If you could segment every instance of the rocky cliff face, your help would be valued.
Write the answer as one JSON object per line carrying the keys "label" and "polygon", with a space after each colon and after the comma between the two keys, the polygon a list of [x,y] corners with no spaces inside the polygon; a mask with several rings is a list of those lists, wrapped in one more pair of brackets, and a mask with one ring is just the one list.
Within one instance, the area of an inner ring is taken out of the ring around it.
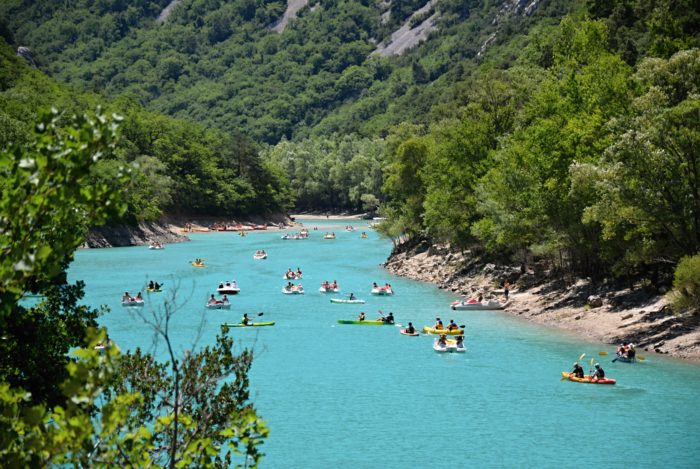
{"label": "rocky cliff face", "polygon": [[118,247],[140,245],[145,245],[156,241],[163,244],[189,241],[188,237],[174,232],[172,226],[159,223],[152,222],[150,223],[141,223],[136,226],[119,225],[117,226],[105,226],[91,229],[82,247],[87,248],[114,247]]}

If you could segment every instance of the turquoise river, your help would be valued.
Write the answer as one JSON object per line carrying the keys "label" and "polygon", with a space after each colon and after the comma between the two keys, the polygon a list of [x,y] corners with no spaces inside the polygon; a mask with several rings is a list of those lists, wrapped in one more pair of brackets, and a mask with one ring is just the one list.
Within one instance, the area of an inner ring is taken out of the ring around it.
{"label": "turquoise river", "polygon": [[[112,311],[99,318],[122,349],[152,346],[152,331],[134,314],[119,304],[125,289],[135,295],[151,278],[165,283],[165,293],[148,295],[145,308],[156,307],[174,288],[182,305],[171,324],[172,335],[180,351],[212,342],[223,321],[238,322],[245,311],[259,320],[277,321],[275,327],[231,329],[239,347],[252,347],[256,353],[251,374],[251,397],[271,431],[263,447],[263,468],[338,468],[523,467],[700,467],[700,367],[649,354],[645,362],[634,364],[611,363],[614,347],[597,344],[580,337],[531,325],[502,312],[451,311],[448,304],[457,298],[428,284],[391,276],[381,266],[391,250],[391,242],[378,236],[363,222],[353,222],[358,231],[344,231],[345,221],[305,221],[311,232],[308,240],[282,240],[280,231],[256,232],[243,237],[233,233],[197,233],[186,243],[167,245],[163,251],[144,247],[80,250],[69,270],[70,280],[85,280],[87,305],[106,304]],[[338,325],[337,319],[355,319],[361,310],[372,320],[379,310],[392,311],[400,325],[411,321],[418,327],[433,324],[436,316],[466,325],[467,354],[435,354],[431,336],[409,337],[399,334],[399,327]],[[560,381],[561,374],[584,352],[586,369],[593,356],[619,384],[607,387]],[[232,298],[232,310],[205,310],[204,303],[221,281],[236,278],[242,293]],[[317,289],[323,280],[338,280],[342,296],[351,292],[368,302],[364,305],[333,304]],[[283,273],[289,268],[302,268],[306,295],[282,295]],[[392,298],[370,296],[372,282],[392,284],[396,293]],[[193,268],[189,262],[198,257],[206,260],[206,268]],[[268,260],[253,260],[256,249],[266,249]],[[325,231],[335,231],[336,240],[322,239]]]}

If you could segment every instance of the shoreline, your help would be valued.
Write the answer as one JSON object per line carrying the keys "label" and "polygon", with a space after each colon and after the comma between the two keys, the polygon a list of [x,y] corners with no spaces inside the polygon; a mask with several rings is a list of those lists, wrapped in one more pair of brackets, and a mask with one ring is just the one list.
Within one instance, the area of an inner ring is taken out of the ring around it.
{"label": "shoreline", "polygon": [[589,281],[580,279],[570,286],[562,280],[544,280],[533,271],[511,266],[479,265],[470,252],[454,253],[444,246],[432,246],[422,243],[412,249],[402,252],[395,250],[384,264],[385,268],[393,274],[435,284],[440,288],[462,297],[474,297],[481,291],[485,298],[503,298],[503,291],[498,284],[502,279],[508,279],[512,285],[508,302],[500,312],[521,320],[584,337],[607,348],[616,348],[622,341],[635,343],[638,353],[645,355],[658,354],[700,364],[700,316],[678,316],[673,314],[664,295],[650,293],[641,288],[621,288],[606,284],[593,284]]}

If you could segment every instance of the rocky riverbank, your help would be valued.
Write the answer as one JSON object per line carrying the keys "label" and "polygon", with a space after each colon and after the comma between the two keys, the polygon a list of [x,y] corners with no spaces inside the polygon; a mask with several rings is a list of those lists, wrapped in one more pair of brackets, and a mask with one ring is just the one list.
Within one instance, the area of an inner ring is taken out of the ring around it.
{"label": "rocky riverbank", "polygon": [[209,229],[214,226],[258,225],[267,225],[268,229],[277,229],[291,226],[292,222],[288,215],[281,214],[264,217],[252,217],[245,219],[235,220],[229,217],[166,217],[156,222],[143,222],[136,225],[119,225],[94,228],[90,230],[82,247],[87,248],[118,247],[145,245],[155,242],[163,244],[176,243],[189,241],[185,228],[187,226],[197,231]]}
{"label": "rocky riverbank", "polygon": [[584,279],[572,279],[568,281],[522,266],[504,266],[480,263],[477,256],[469,252],[451,252],[447,246],[419,243],[413,246],[399,245],[385,263],[386,269],[397,275],[437,284],[441,288],[470,298],[480,292],[487,297],[504,297],[500,283],[507,279],[511,285],[509,301],[504,309],[505,313],[550,327],[572,331],[590,339],[617,346],[623,341],[635,343],[639,351],[664,354],[700,362],[700,317],[696,315],[679,316],[673,314],[664,295],[649,292],[642,288],[624,288],[611,284],[596,284]]}

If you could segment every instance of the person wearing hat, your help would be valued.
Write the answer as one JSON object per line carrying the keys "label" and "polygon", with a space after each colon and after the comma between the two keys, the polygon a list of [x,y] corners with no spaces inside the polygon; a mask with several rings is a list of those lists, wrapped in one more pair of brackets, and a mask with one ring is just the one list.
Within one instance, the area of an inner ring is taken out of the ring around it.
{"label": "person wearing hat", "polygon": [[570,374],[575,377],[578,378],[584,378],[585,373],[583,368],[578,362],[574,362],[573,367],[573,369]]}
{"label": "person wearing hat", "polygon": [[605,373],[599,363],[595,363],[594,367],[595,369],[591,377],[592,382],[594,380],[604,379],[605,377]]}

